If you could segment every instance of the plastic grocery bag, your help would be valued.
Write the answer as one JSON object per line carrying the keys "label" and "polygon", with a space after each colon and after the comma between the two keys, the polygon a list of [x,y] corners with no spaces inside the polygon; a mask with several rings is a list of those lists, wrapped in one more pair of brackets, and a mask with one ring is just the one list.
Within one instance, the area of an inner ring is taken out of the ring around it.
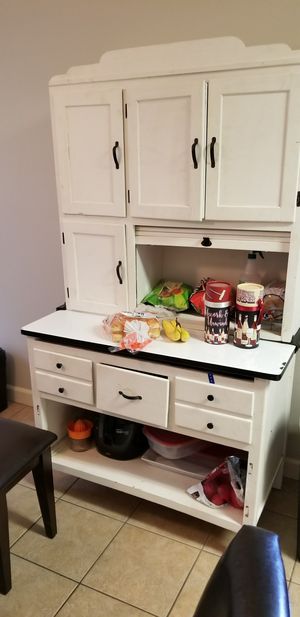
{"label": "plastic grocery bag", "polygon": [[188,494],[198,501],[212,508],[218,508],[223,507],[228,504],[236,508],[242,509],[244,505],[245,470],[241,466],[241,460],[236,456],[229,456],[218,466],[209,473],[205,479],[187,489]]}
{"label": "plastic grocery bag", "polygon": [[125,349],[133,353],[142,349],[154,339],[159,337],[160,333],[160,326],[159,321],[155,316],[151,314],[132,312],[122,312],[107,317],[103,323],[104,328],[110,335],[113,341],[118,343],[117,347],[112,347],[109,351],[114,352]]}

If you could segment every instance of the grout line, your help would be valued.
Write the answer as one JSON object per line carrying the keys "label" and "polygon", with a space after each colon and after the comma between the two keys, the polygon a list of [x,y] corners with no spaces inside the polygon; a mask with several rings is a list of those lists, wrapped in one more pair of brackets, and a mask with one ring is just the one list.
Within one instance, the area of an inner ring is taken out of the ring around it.
{"label": "grout line", "polygon": [[115,600],[119,603],[139,611],[141,611],[147,615],[151,616],[152,617],[159,617],[157,614],[150,612],[146,609],[143,608],[143,609],[138,606],[129,603],[115,596],[109,594],[103,591],[100,591],[90,586],[85,583],[80,583],[80,586],[84,587],[90,590],[94,591],[99,594]]}
{"label": "grout line", "polygon": [[[177,595],[168,612],[166,617],[171,614],[172,611],[182,592],[188,580],[196,566],[197,562],[199,561],[200,557],[204,551],[204,545],[199,551],[199,553],[195,560],[182,585]],[[207,583],[211,575],[209,575],[206,582],[207,585]]]}
{"label": "grout line", "polygon": [[[193,544],[188,543],[182,539],[173,537],[165,533],[161,532],[138,525],[133,523],[130,518],[126,521],[126,524],[142,531],[145,531],[172,541],[176,542],[185,546],[189,548],[195,549],[201,551],[204,547],[204,543],[201,549],[200,547]],[[205,542],[207,540],[210,534],[210,532],[208,532],[207,537],[205,538]]]}
{"label": "grout line", "polygon": [[68,596],[62,603],[58,609],[51,617],[56,617],[64,606],[69,602],[70,598],[74,595],[75,591],[79,588],[80,584],[78,583],[76,586]]}
{"label": "grout line", "polygon": [[109,542],[100,553],[93,563],[88,569],[85,573],[83,577],[81,578],[80,583],[82,583],[83,579],[88,575],[91,570],[102,556],[108,548],[112,543],[121,530],[122,530],[126,523],[126,520],[119,528],[113,536]]}
{"label": "grout line", "polygon": [[53,570],[48,567],[34,561],[30,560],[30,559],[23,556],[21,556],[11,551],[11,553],[13,556],[18,558],[30,564],[40,568],[44,570],[60,577],[68,580],[74,583],[78,586],[79,582],[69,576],[56,571],[57,570]]}

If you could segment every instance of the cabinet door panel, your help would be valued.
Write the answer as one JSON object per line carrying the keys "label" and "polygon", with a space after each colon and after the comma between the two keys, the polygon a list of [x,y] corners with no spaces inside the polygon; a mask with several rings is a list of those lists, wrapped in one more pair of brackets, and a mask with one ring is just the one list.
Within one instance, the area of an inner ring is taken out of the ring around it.
{"label": "cabinet door panel", "polygon": [[[78,86],[68,86],[52,93],[53,111],[53,127],[58,179],[58,189],[60,196],[62,212],[66,213],[93,214],[120,216],[125,215],[125,193],[123,143],[122,94],[121,88],[105,88],[96,84],[87,84]],[[113,153],[114,145],[117,164],[114,160]]]}
{"label": "cabinet door panel", "polygon": [[125,229],[124,225],[81,222],[74,222],[66,221],[63,226],[65,241],[64,245],[66,272],[66,284],[68,288],[69,297],[67,300],[68,308],[78,310],[97,313],[110,313],[127,308],[126,259],[125,242]]}
{"label": "cabinet door panel", "polygon": [[125,95],[128,109],[127,128],[128,150],[128,187],[130,191],[130,211],[133,216],[167,219],[171,218],[180,220],[201,220],[203,215],[204,192],[206,116],[206,83],[198,77],[178,77],[161,80],[151,80],[151,84],[128,87]]}
{"label": "cabinet door panel", "polygon": [[[298,90],[295,85],[293,76],[272,75],[253,78],[247,76],[210,81],[209,88],[207,184],[206,219],[233,220],[290,221],[294,220],[298,170],[299,111]],[[216,137],[215,150],[215,167],[211,166],[210,147],[212,137]]]}

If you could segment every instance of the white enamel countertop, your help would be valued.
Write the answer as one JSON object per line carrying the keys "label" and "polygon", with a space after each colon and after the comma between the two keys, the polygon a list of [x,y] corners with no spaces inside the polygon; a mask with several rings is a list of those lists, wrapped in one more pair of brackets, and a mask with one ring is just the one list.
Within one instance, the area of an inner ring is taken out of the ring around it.
{"label": "white enamel countertop", "polygon": [[[295,346],[291,344],[278,342],[261,340],[259,346],[253,349],[239,349],[230,343],[222,345],[211,345],[200,340],[194,336],[184,343],[172,342],[163,335],[158,339],[153,341],[136,356],[159,361],[163,357],[184,365],[189,362],[201,365],[211,365],[211,369],[215,368],[231,370],[235,373],[240,372],[276,380],[280,379],[287,365],[295,352]],[[99,351],[109,347],[116,346],[105,331],[102,324],[105,316],[66,310],[59,310],[25,326],[21,330],[23,334],[62,344],[71,344],[89,347],[99,345]]]}

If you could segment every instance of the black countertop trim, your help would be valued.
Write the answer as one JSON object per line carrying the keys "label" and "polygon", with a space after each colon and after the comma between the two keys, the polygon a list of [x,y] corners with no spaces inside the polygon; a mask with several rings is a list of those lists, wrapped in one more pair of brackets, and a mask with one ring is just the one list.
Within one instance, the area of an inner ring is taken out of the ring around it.
{"label": "black countertop trim", "polygon": [[[278,375],[251,371],[206,363],[202,361],[185,360],[174,357],[147,353],[140,351],[136,354],[132,354],[125,350],[114,352],[123,357],[137,358],[138,360],[152,362],[156,364],[165,364],[179,367],[205,371],[228,376],[246,379],[254,379],[255,377],[272,381],[280,381],[292,357],[282,368],[282,372]],[[42,334],[27,330],[21,329],[21,333],[27,336],[35,337],[42,341],[49,342],[56,344],[99,352],[107,354],[113,357],[114,353],[110,352],[110,345],[80,341],[47,334]],[[245,350],[246,353],[252,350]]]}

